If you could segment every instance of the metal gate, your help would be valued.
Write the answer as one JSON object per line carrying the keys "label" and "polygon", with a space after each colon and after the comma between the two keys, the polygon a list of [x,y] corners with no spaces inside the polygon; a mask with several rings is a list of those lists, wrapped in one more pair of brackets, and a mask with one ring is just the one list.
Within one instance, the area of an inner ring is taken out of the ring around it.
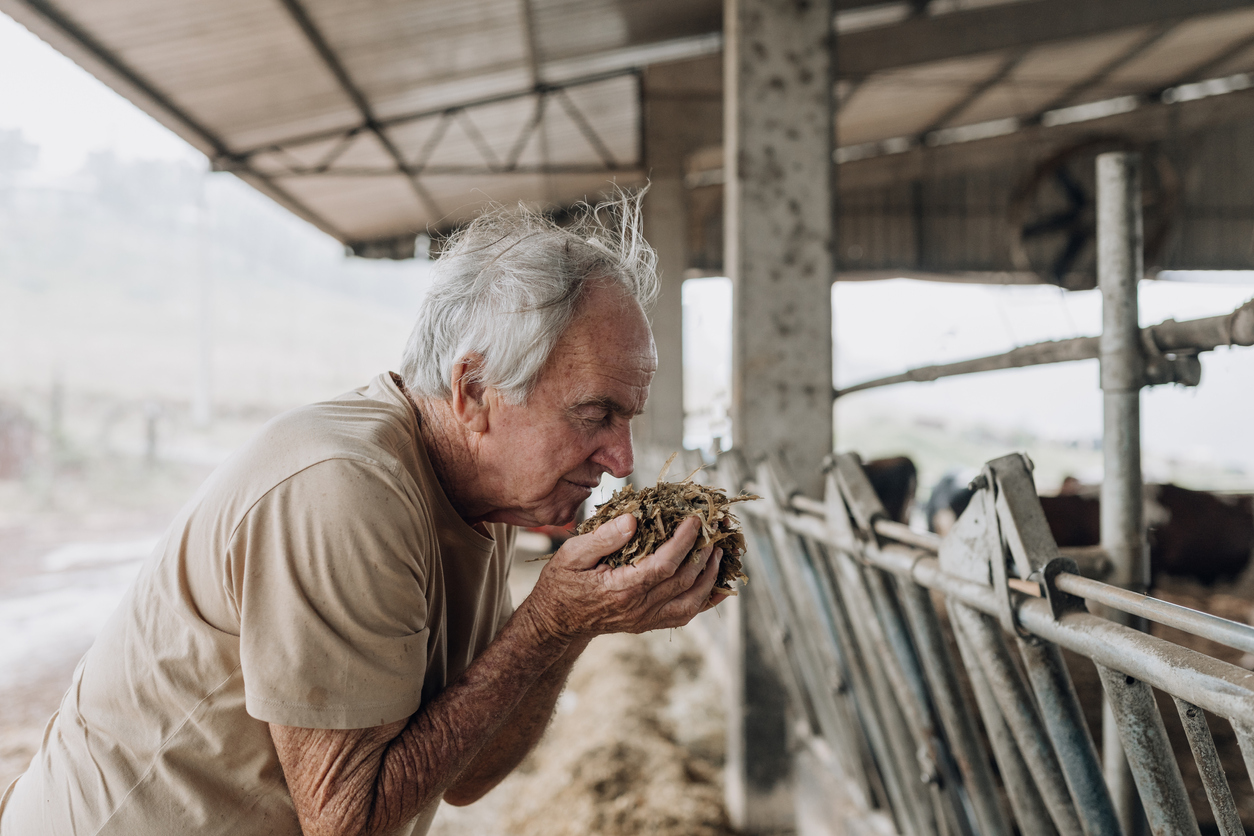
{"label": "metal gate", "polygon": [[794,717],[839,763],[838,771],[860,788],[860,796],[888,811],[901,834],[1117,834],[1123,832],[1060,647],[1072,651],[1095,664],[1151,830],[1155,835],[1200,833],[1153,691],[1167,692],[1175,702],[1221,835],[1244,833],[1206,715],[1232,724],[1248,774],[1254,761],[1254,673],[1121,624],[1130,616],[1160,623],[1248,652],[1254,652],[1254,628],[1084,578],[1071,558],[1057,549],[1037,498],[1028,458],[1018,453],[988,462],[975,482],[973,500],[944,540],[889,520],[855,455],[833,457],[822,502],[789,492],[784,472],[767,461],[751,474],[732,452],[721,457],[712,478],[729,487],[749,486],[765,500],[742,505],[752,588],[741,615],[765,626]]}

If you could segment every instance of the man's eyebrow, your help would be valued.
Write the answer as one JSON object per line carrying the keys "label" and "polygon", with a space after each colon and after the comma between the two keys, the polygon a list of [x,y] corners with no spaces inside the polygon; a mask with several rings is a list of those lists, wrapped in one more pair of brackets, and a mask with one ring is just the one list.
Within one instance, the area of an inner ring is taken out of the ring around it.
{"label": "man's eyebrow", "polygon": [[570,409],[575,410],[589,406],[604,409],[608,412],[629,418],[643,414],[643,408],[638,411],[632,410],[624,406],[611,397],[605,396],[593,396],[582,400],[573,405]]}

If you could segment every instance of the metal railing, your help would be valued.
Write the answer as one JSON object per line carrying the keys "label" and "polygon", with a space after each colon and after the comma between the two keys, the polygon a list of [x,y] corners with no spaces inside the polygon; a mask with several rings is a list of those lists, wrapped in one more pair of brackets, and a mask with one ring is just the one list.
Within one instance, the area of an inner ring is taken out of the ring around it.
{"label": "metal railing", "polygon": [[[741,616],[763,624],[796,720],[831,753],[862,798],[890,813],[900,834],[1120,834],[1120,821],[1061,649],[1072,651],[1095,664],[1152,833],[1199,834],[1199,825],[1154,696],[1154,688],[1173,697],[1220,834],[1245,832],[1206,719],[1207,712],[1232,724],[1247,771],[1254,771],[1254,673],[1120,623],[1119,612],[1154,621],[1245,651],[1254,650],[1254,628],[1085,578],[1056,547],[1037,498],[1028,459],[1016,453],[985,465],[971,503],[944,540],[889,521],[855,455],[835,456],[822,502],[792,494],[781,470],[766,462],[750,474],[735,454],[724,454],[711,477],[730,488],[750,486],[764,501],[742,504],[751,587]],[[1108,616],[1089,611],[1088,606],[1116,610]]]}

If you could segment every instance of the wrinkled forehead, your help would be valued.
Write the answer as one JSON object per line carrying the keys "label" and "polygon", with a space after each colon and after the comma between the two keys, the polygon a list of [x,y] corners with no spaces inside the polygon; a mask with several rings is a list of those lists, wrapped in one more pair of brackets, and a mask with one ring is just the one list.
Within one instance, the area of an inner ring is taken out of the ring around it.
{"label": "wrinkled forehead", "polygon": [[612,394],[618,398],[642,402],[658,363],[649,324],[639,305],[623,290],[602,288],[594,291],[582,302],[570,324],[555,346],[542,374],[542,381],[559,385],[573,395],[590,396]]}
{"label": "wrinkled forehead", "polygon": [[603,280],[588,288],[577,308],[574,316],[554,348],[554,355],[584,352],[593,355],[605,355],[612,360],[639,362],[651,371],[657,369],[657,353],[653,344],[653,332],[639,303],[620,285]]}

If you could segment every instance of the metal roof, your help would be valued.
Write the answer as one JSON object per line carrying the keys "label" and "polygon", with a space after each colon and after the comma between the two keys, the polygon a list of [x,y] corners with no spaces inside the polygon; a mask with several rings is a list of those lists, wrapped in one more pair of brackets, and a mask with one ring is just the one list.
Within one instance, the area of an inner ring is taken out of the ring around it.
{"label": "metal roof", "polygon": [[[713,54],[721,51],[721,0],[374,0],[369,3],[295,0],[0,0],[1,8],[207,154],[216,168],[232,172],[364,255],[411,255],[415,234],[465,221],[488,200],[559,205],[599,193],[609,181],[638,182],[645,174],[641,72],[649,65]],[[1254,7],[1246,0],[947,0],[878,3],[836,0],[839,162],[1085,118],[1084,107],[1126,107],[1171,95],[1183,84],[1223,78],[1239,87],[1241,74],[1254,72]]]}

